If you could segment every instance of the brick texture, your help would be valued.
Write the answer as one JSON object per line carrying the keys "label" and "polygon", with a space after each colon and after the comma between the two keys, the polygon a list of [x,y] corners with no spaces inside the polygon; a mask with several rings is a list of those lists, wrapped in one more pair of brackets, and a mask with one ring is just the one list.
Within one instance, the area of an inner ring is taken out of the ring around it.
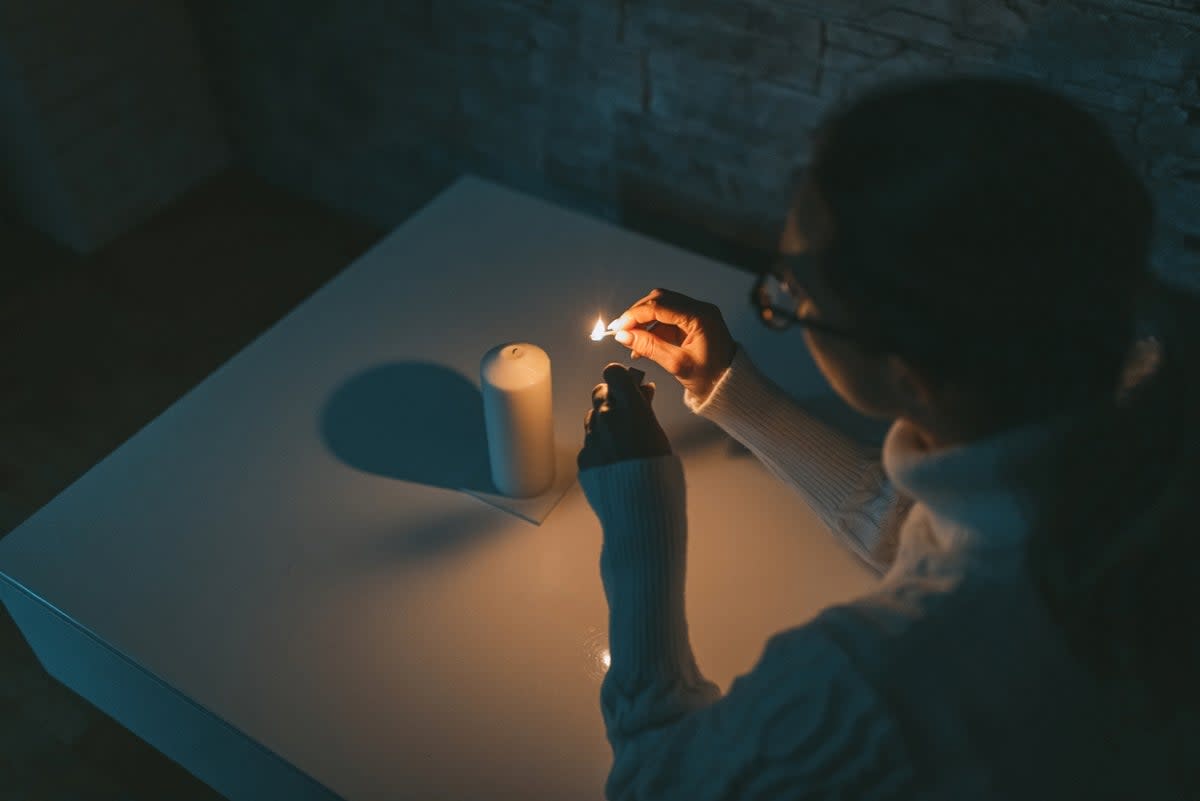
{"label": "brick texture", "polygon": [[1200,2],[1185,0],[560,0],[423,0],[399,4],[337,4],[272,0],[194,2],[191,6],[210,48],[238,151],[266,176],[383,224],[394,224],[411,205],[410,189],[465,168],[620,221],[655,215],[755,248],[771,248],[783,211],[788,174],[807,159],[810,133],[828,106],[878,81],[907,74],[962,72],[1034,76],[1065,92],[1106,121],[1150,181],[1162,213],[1160,267],[1200,284]]}

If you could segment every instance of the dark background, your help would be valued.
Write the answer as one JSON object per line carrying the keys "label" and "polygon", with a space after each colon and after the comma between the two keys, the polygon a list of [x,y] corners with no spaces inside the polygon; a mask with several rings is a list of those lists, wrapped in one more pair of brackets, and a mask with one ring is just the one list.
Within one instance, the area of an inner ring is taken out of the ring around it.
{"label": "dark background", "polygon": [[657,222],[756,247],[770,246],[783,211],[785,178],[806,157],[809,133],[827,105],[884,78],[913,72],[986,71],[1041,78],[1077,99],[1109,124],[1154,186],[1164,221],[1164,246],[1200,253],[1200,2],[1187,0],[605,0],[402,0],[368,2],[237,0],[44,0],[0,3],[0,109],[3,125],[4,203],[13,215],[79,252],[93,251],[140,223],[198,182],[235,164],[272,183],[387,231],[462,170],[471,171],[635,227]]}
{"label": "dark background", "polygon": [[[880,80],[903,74],[966,71],[1032,76],[1059,88],[1105,120],[1153,189],[1160,216],[1155,267],[1170,278],[1200,288],[1200,3],[1193,0],[894,0],[433,0],[356,2],[257,0],[0,0],[0,533],[6,533],[461,173],[469,171],[751,269],[775,243],[791,171],[805,162],[812,129],[828,105]],[[0,613],[0,799],[196,799],[216,796],[43,673],[4,613]]]}

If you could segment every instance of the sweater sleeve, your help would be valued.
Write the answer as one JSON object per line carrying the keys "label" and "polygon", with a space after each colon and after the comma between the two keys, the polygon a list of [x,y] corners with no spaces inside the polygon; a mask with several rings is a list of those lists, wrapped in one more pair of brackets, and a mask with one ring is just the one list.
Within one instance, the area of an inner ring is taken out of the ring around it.
{"label": "sweater sleeve", "polygon": [[897,728],[868,681],[834,641],[815,627],[803,627],[773,637],[753,671],[737,679],[726,696],[700,673],[688,637],[684,598],[686,545],[685,493],[682,466],[676,455],[627,462],[580,471],[581,484],[604,529],[600,571],[609,605],[610,666],[601,688],[602,712],[614,757],[605,792],[611,801],[772,799],[846,797],[866,799],[899,798],[910,776]]}
{"label": "sweater sleeve", "polygon": [[879,449],[862,445],[814,417],[757,369],[743,349],[739,347],[732,363],[705,399],[686,392],[683,400],[692,411],[714,422],[746,447],[774,474],[794,488],[841,542],[877,572],[884,572],[893,560],[898,543],[900,527],[911,506],[911,499],[898,492],[883,472]]}

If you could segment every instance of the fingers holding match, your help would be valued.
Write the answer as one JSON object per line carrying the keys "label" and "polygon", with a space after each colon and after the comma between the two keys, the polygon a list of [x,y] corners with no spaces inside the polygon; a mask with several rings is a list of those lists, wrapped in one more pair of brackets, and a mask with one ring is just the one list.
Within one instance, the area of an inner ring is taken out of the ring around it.
{"label": "fingers holding match", "polygon": [[607,326],[611,330],[627,330],[639,325],[648,328],[659,323],[665,323],[687,332],[695,325],[696,319],[700,315],[702,304],[689,297],[668,290],[656,289],[634,304]]}

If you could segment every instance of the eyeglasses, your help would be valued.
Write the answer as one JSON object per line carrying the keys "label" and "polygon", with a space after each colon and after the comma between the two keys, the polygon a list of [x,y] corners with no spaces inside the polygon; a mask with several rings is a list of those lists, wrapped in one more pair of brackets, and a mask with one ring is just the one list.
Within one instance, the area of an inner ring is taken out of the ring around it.
{"label": "eyeglasses", "polygon": [[770,267],[759,275],[751,291],[751,301],[757,310],[761,321],[770,329],[780,331],[795,325],[868,345],[872,344],[863,334],[808,316],[801,316],[799,311],[808,294],[806,288],[814,267],[814,260],[808,252],[791,254],[780,254]]}

